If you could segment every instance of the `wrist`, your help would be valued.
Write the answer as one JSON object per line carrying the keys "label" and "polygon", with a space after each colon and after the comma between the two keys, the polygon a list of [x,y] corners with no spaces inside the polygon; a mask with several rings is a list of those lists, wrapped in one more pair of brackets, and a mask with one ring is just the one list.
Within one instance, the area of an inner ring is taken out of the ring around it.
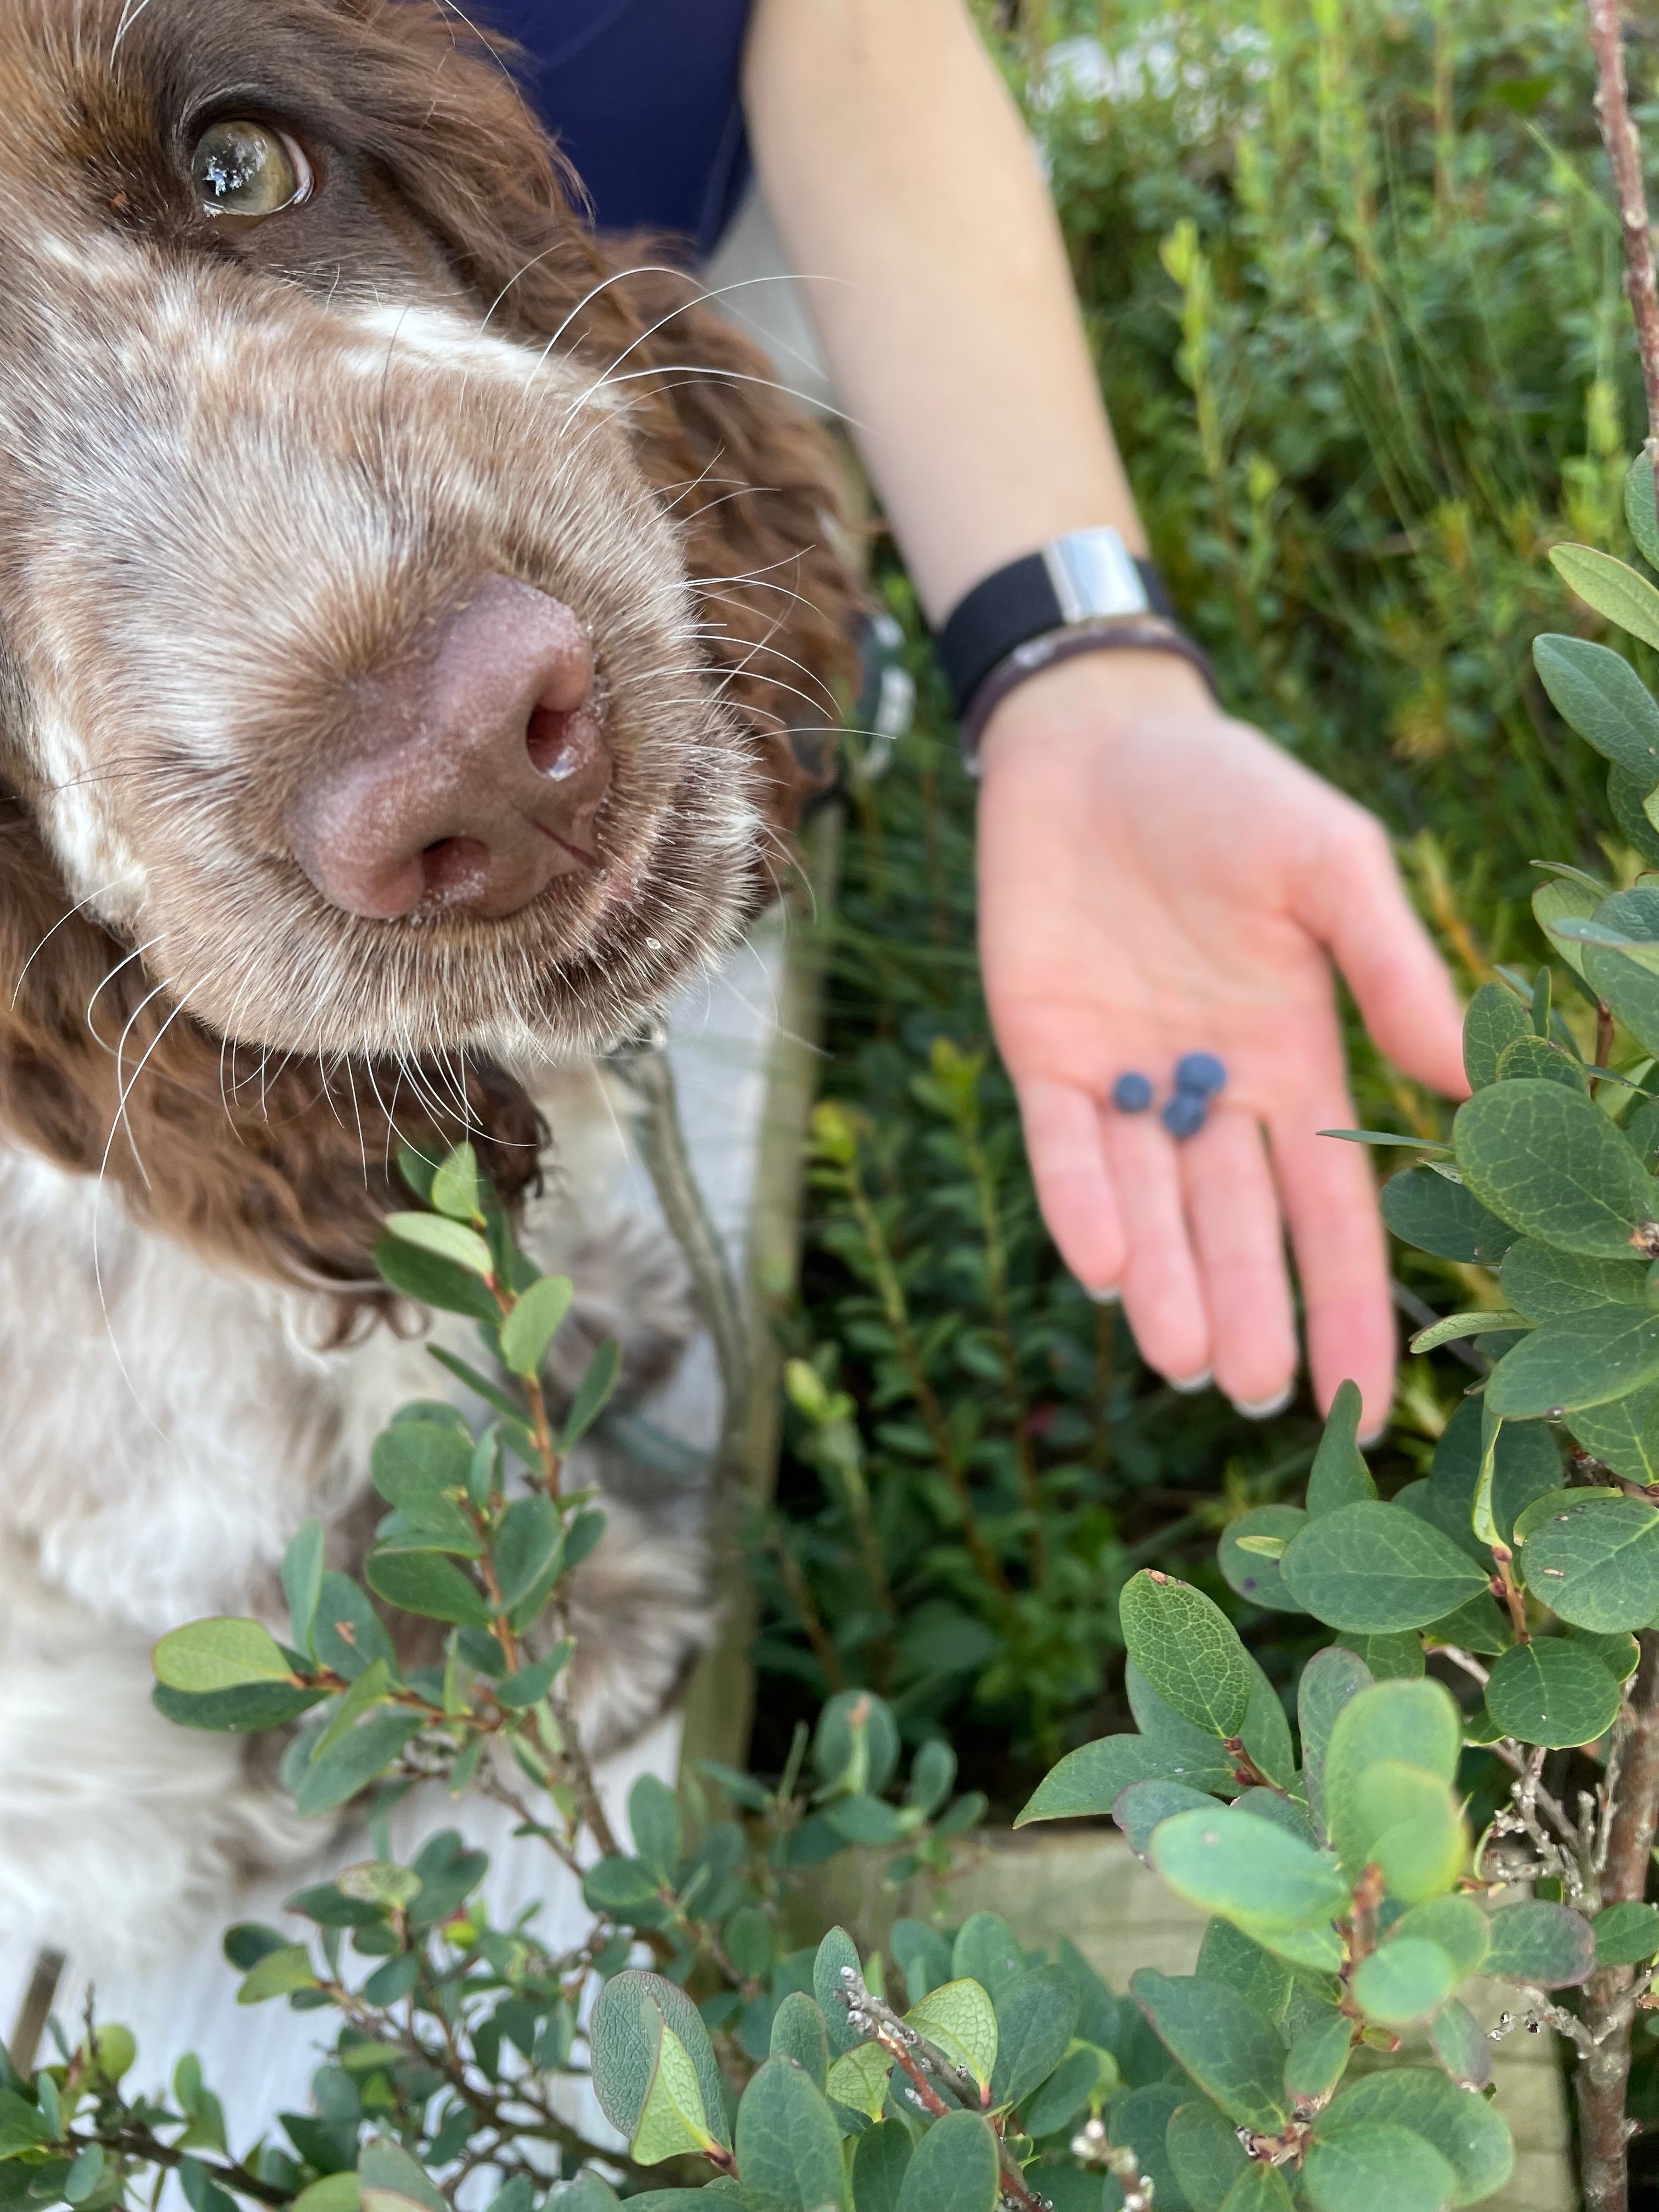
{"label": "wrist", "polygon": [[1168,716],[1221,718],[1212,691],[1197,668],[1173,653],[1148,649],[1083,654],[1033,675],[999,702],[986,722],[980,738],[979,758],[983,772],[1036,740],[1060,738],[1097,748],[1114,744]]}

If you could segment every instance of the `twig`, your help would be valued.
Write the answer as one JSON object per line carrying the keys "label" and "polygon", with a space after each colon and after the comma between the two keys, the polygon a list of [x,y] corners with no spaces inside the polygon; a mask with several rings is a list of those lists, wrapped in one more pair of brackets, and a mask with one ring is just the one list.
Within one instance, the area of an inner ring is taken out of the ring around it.
{"label": "twig", "polygon": [[1624,286],[1635,323],[1647,402],[1650,459],[1659,458],[1659,287],[1656,276],[1640,144],[1630,112],[1619,0],[1589,0],[1589,34],[1597,70],[1596,112],[1601,136],[1611,161],[1626,258]]}

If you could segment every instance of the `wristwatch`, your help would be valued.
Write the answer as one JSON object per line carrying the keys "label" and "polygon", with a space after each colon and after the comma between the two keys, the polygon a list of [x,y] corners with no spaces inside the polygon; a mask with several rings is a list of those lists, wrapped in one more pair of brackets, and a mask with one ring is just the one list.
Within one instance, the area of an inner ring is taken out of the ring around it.
{"label": "wristwatch", "polygon": [[1200,648],[1177,627],[1170,595],[1154,565],[1131,554],[1117,529],[1105,526],[1068,532],[987,577],[961,599],[937,635],[937,652],[957,708],[964,761],[976,773],[979,738],[994,708],[1017,686],[1048,666],[1084,653],[1127,649],[1167,651],[1191,662],[1214,690],[1213,672]]}

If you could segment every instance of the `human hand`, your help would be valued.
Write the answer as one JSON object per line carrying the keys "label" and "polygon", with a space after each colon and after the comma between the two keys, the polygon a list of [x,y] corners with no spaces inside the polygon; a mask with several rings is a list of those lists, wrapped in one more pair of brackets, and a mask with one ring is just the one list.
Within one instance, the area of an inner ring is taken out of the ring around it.
{"label": "human hand", "polygon": [[[1316,1133],[1354,1123],[1332,981],[1335,961],[1378,1047],[1414,1079],[1462,1097],[1460,1008],[1450,980],[1405,896],[1384,831],[1373,817],[1215,704],[1194,670],[1172,656],[1123,653],[1076,658],[1020,686],[997,709],[985,732],[979,832],[980,949],[992,1024],[1018,1094],[1041,1206],[1066,1262],[1094,1294],[1119,1291],[1144,1358],[1179,1388],[1213,1379],[1243,1412],[1276,1411],[1291,1389],[1298,1357],[1281,1220],[1288,1226],[1303,1292],[1310,1370],[1322,1409],[1347,1376],[1361,1386],[1365,1430],[1379,1430],[1391,1405],[1395,1344],[1387,1250],[1365,1149]],[[1153,1113],[1127,1115],[1107,1103],[1120,1073],[1143,1070],[1166,1096],[1174,1061],[1197,1048],[1219,1055],[1229,1081],[1201,1133],[1177,1146]]]}

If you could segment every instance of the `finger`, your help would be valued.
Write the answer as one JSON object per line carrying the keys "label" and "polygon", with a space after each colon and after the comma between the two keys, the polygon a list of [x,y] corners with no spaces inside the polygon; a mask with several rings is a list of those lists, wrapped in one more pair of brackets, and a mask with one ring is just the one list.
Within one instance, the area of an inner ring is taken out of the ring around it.
{"label": "finger", "polygon": [[1179,1152],[1187,1212],[1202,1285],[1217,1386],[1243,1410],[1258,1413],[1281,1409],[1292,1388],[1297,1358],[1295,1320],[1280,1221],[1279,1202],[1260,1127],[1249,1115],[1223,1109]]}
{"label": "finger", "polygon": [[1069,1085],[1036,1080],[1017,1087],[1024,1133],[1042,1215],[1066,1266],[1089,1291],[1097,1294],[1119,1287],[1127,1261],[1127,1243],[1117,1199],[1108,1168],[1097,1106],[1090,1094]]}
{"label": "finger", "polygon": [[1352,1125],[1352,1106],[1342,1086],[1335,1083],[1315,1096],[1313,1107],[1276,1118],[1271,1127],[1273,1168],[1291,1237],[1303,1295],[1309,1362],[1317,1403],[1325,1411],[1343,1380],[1352,1378],[1364,1399],[1362,1432],[1381,1430],[1392,1404],[1396,1346],[1387,1245],[1364,1147],[1317,1134],[1319,1127]]}
{"label": "finger", "polygon": [[1340,855],[1316,874],[1307,887],[1304,918],[1328,946],[1353,993],[1367,1029],[1382,1052],[1411,1076],[1454,1097],[1467,1097],[1468,1087],[1462,1065],[1461,1006],[1450,975],[1407,896],[1386,834],[1372,818],[1364,816]]}
{"label": "finger", "polygon": [[1121,1283],[1125,1310],[1142,1357],[1172,1382],[1194,1389],[1207,1379],[1211,1364],[1209,1327],[1188,1235],[1175,1146],[1154,1116],[1107,1111],[1103,1117],[1106,1156],[1118,1197],[1128,1251]]}

